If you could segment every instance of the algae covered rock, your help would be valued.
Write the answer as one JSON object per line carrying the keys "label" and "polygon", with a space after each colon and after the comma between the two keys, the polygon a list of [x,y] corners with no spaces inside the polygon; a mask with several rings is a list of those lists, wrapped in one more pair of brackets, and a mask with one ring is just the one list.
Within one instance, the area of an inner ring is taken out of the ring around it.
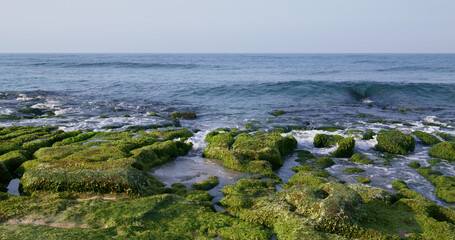
{"label": "algae covered rock", "polygon": [[316,134],[314,138],[313,145],[318,148],[321,148],[333,146],[342,139],[343,139],[343,137],[339,135],[334,135],[320,134]]}
{"label": "algae covered rock", "polygon": [[355,142],[354,138],[350,137],[342,139],[338,142],[338,147],[336,151],[332,153],[333,158],[334,157],[341,158],[345,158],[350,157],[352,156],[354,152]]}
{"label": "algae covered rock", "polygon": [[408,187],[406,183],[402,180],[396,179],[398,180],[394,180],[392,183],[392,185],[396,190],[407,189],[408,189]]}
{"label": "algae covered rock", "polygon": [[277,169],[283,165],[283,156],[292,150],[297,147],[297,142],[294,137],[290,135],[283,137],[277,133],[267,133],[259,135],[253,135],[246,133],[239,134],[238,130],[233,129],[228,132],[216,131],[211,132],[206,136],[206,140],[210,144],[203,150],[203,157],[213,158],[222,160],[224,166],[240,171],[255,173],[265,176],[275,178],[279,178],[272,172],[272,168]]}
{"label": "algae covered rock", "polygon": [[368,183],[371,183],[371,179],[366,177],[362,177],[360,176],[355,179],[360,183],[366,183],[364,184]]}
{"label": "algae covered rock", "polygon": [[398,154],[405,155],[409,152],[414,151],[415,147],[415,140],[411,135],[403,133],[397,130],[381,130],[378,135],[377,138],[378,143],[376,147],[378,151],[387,152],[393,154]]}
{"label": "algae covered rock", "polygon": [[370,130],[366,130],[364,134],[362,135],[362,139],[364,140],[368,140],[373,139],[373,137],[377,134],[374,131]]}
{"label": "algae covered rock", "polygon": [[436,157],[444,159],[451,161],[455,161],[455,143],[443,142],[441,142],[431,148],[429,152],[429,155],[433,157]]}
{"label": "algae covered rock", "polygon": [[179,119],[177,118],[186,119],[193,119],[197,118],[197,115],[193,112],[183,113],[177,112],[175,112],[171,114],[171,118]]}
{"label": "algae covered rock", "polygon": [[374,162],[374,161],[368,158],[365,154],[358,153],[351,156],[350,161],[353,162],[361,164],[373,164]]}
{"label": "algae covered rock", "polygon": [[36,159],[23,163],[17,173],[24,173],[20,181],[24,190],[30,192],[41,190],[56,192],[67,191],[101,193],[123,193],[148,194],[159,193],[164,185],[146,171],[151,167],[169,161],[175,157],[186,154],[191,148],[191,144],[178,141],[164,140],[178,136],[182,136],[186,131],[180,130],[173,131],[156,131],[133,138],[131,132],[99,133],[95,135],[107,140],[86,144],[75,144],[81,140],[87,139],[87,136],[74,135],[72,139],[63,144],[58,144],[52,147],[40,148],[34,155]]}
{"label": "algae covered rock", "polygon": [[442,142],[439,139],[432,135],[428,133],[420,131],[415,131],[410,134],[417,136],[421,141],[422,141],[424,145],[431,145],[436,144]]}
{"label": "algae covered rock", "polygon": [[219,180],[218,176],[211,176],[206,179],[202,181],[192,184],[192,186],[194,189],[207,191],[215,187],[219,184]]}

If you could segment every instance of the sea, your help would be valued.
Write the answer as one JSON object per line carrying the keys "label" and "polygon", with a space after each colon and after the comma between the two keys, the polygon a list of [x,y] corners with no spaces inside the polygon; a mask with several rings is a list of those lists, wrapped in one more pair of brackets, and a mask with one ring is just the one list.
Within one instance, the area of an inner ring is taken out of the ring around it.
{"label": "sea", "polygon": [[[288,129],[298,141],[298,148],[308,150],[317,156],[327,156],[337,148],[314,148],[312,141],[317,133],[338,134],[346,136],[349,129],[378,131],[384,129],[397,129],[406,133],[419,130],[431,133],[443,132],[455,136],[455,54],[0,54],[0,126],[56,126],[65,131],[75,130],[118,131],[136,127],[148,130],[179,127],[169,118],[172,112],[195,112],[197,119],[180,119],[180,126],[193,130],[196,135],[187,141],[193,142],[193,150],[187,155],[150,171],[166,184],[181,182],[188,185],[213,174],[221,177],[221,185],[209,192],[216,196],[215,201],[221,198],[220,189],[227,184],[232,184],[240,178],[249,176],[222,167],[220,161],[201,158],[202,151],[207,144],[204,140],[207,133],[218,128],[236,128],[253,130]],[[357,166],[347,159],[335,159],[336,164],[326,170],[349,183],[355,183],[358,176],[371,177],[371,185],[394,191],[391,184],[394,179],[404,179],[411,188],[442,205],[449,205],[434,195],[434,186],[407,164],[415,160],[423,166],[429,166],[428,146],[424,146],[416,137],[416,150],[410,154],[390,160],[392,166],[374,165],[357,165],[367,171],[352,175],[343,174],[343,168]],[[377,140],[365,140],[357,139],[355,152],[364,153],[378,161],[382,159],[374,149]],[[286,157],[285,165],[276,172],[286,182],[294,173],[291,168],[298,165],[294,154]],[[455,162],[441,161],[432,167],[446,175],[455,175]],[[318,127],[338,127],[337,131],[331,133]],[[286,113],[276,116],[272,114],[280,109]]]}

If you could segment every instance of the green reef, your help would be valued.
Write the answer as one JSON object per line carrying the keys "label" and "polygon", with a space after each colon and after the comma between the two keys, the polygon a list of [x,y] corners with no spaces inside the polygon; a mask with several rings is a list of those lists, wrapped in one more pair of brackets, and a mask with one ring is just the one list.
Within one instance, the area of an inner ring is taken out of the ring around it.
{"label": "green reef", "polygon": [[378,143],[376,147],[377,150],[393,154],[398,154],[405,155],[415,150],[415,140],[411,135],[403,133],[397,130],[381,130],[378,134],[377,139]]}
{"label": "green reef", "polygon": [[[331,175],[321,167],[311,167],[318,165],[307,162],[305,165],[293,168],[297,173],[284,185],[285,191],[277,191],[274,185],[270,182],[252,179],[242,179],[235,185],[224,186],[222,193],[226,196],[219,202],[229,214],[251,223],[259,224],[271,229],[276,235],[278,239],[452,239],[455,233],[455,211],[450,208],[439,206],[418,193],[408,189],[406,183],[398,181],[393,182],[394,187],[399,188],[398,193],[392,193],[376,187],[369,186],[365,184],[353,184],[345,185],[338,179]],[[369,178],[359,178],[360,182],[367,183]]]}
{"label": "green reef", "polygon": [[251,134],[234,129],[226,131],[224,129],[208,133],[205,139],[209,145],[203,150],[203,157],[212,158],[222,160],[223,166],[239,171],[258,175],[275,179],[280,181],[279,177],[271,170],[277,169],[283,165],[283,156],[289,153],[297,146],[297,142],[294,137],[290,135],[283,137],[277,133],[272,133],[264,132],[257,134]]}
{"label": "green reef", "polygon": [[[403,180],[390,181],[396,192],[390,192],[370,185],[371,179],[363,176],[364,169],[349,167],[343,171],[358,182],[349,184],[329,173],[330,167],[343,158],[357,164],[372,164],[373,160],[360,153],[354,154],[355,141],[353,137],[321,134],[313,140],[324,147],[339,146],[330,156],[315,156],[309,151],[297,149],[297,141],[293,136],[282,133],[262,131],[248,132],[237,129],[218,129],[207,134],[205,140],[208,145],[203,151],[203,157],[219,159],[224,167],[251,174],[250,178],[239,179],[236,184],[223,186],[221,193],[225,196],[217,203],[224,210],[217,212],[212,202],[215,197],[206,192],[220,184],[219,176],[210,176],[187,189],[183,183],[174,183],[169,188],[150,173],[150,169],[187,154],[193,146],[188,140],[194,134],[186,129],[150,130],[136,129],[109,132],[77,131],[64,132],[53,127],[9,127],[0,129],[0,239],[210,239],[418,239],[452,239],[455,234],[455,212],[453,208],[440,206],[409,188]],[[435,195],[446,202],[455,202],[455,177],[447,176],[431,168],[445,160],[433,159],[429,167],[422,167],[413,161],[410,165],[436,186]],[[395,130],[379,132],[377,149],[392,154],[406,154],[414,149],[413,137]],[[295,173],[287,182],[283,182],[274,171],[283,167],[285,156],[292,154],[300,164],[292,168]],[[453,148],[452,143],[442,142],[433,146],[430,155],[440,152],[445,153],[434,157],[442,158]],[[20,178],[20,196],[10,195],[4,191],[12,178]]]}

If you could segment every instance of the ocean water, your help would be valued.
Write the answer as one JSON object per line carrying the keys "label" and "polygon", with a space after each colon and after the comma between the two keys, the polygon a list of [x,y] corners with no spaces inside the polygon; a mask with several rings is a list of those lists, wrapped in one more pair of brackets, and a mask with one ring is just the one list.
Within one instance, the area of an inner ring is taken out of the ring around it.
{"label": "ocean water", "polygon": [[[0,54],[0,126],[53,125],[65,130],[87,129],[107,131],[123,130],[131,126],[168,126],[173,124],[168,118],[172,112],[195,112],[199,118],[192,120],[181,120],[182,127],[202,130],[192,138],[194,149],[190,155],[152,170],[164,183],[183,182],[188,184],[218,172],[227,185],[244,175],[221,168],[218,163],[199,157],[205,145],[204,138],[206,133],[219,127],[243,127],[250,122],[258,129],[293,126],[302,129],[289,132],[299,141],[299,148],[309,150],[320,157],[328,154],[335,149],[316,149],[311,145],[314,135],[325,131],[315,129],[322,126],[338,126],[344,129],[354,128],[360,130],[371,129],[375,131],[388,128],[396,128],[407,133],[417,130],[433,133],[444,132],[455,135],[455,68],[455,54]],[[391,189],[390,183],[397,178],[407,181],[411,187],[441,204],[445,204],[433,196],[434,186],[406,164],[412,161],[418,161],[424,166],[428,165],[428,149],[417,140],[416,150],[412,154],[391,161],[392,166],[362,165],[367,171],[359,175],[371,177],[373,186]],[[334,159],[338,163],[327,170],[348,182],[355,182],[356,175],[349,176],[341,173],[345,167],[355,165],[346,159]],[[357,140],[355,151],[369,154],[374,159],[378,154],[372,149],[376,143],[375,139],[369,141]],[[295,163],[295,156],[289,156],[285,166],[277,172],[285,180],[294,174],[289,170]],[[455,175],[454,163],[442,162],[438,169],[448,175]],[[28,107],[41,110],[32,114],[20,110]],[[288,113],[275,117],[270,113],[281,109]],[[188,169],[188,174],[181,174],[182,164]],[[163,117],[149,117],[150,113],[156,113]],[[388,123],[372,122],[379,119],[385,119]],[[337,134],[346,135],[344,130],[338,130]],[[121,117],[129,113],[129,118]],[[105,114],[109,118],[99,118]]]}

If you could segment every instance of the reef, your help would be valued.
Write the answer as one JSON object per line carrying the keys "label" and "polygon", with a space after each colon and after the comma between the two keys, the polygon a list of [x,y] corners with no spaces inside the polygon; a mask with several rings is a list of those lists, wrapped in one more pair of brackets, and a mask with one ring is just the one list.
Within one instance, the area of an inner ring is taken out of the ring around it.
{"label": "reef", "polygon": [[271,229],[276,234],[278,239],[429,239],[451,239],[455,233],[455,213],[453,209],[439,206],[418,193],[407,188],[406,183],[394,181],[393,185],[400,188],[396,194],[374,187],[363,184],[353,184],[345,185],[339,180],[321,168],[314,167],[308,160],[306,165],[293,168],[297,173],[283,186],[287,191],[277,192],[275,186],[271,182],[251,179],[242,179],[235,185],[224,186],[222,193],[226,196],[219,203],[226,208],[226,212],[248,222],[260,224]]}
{"label": "reef", "polygon": [[222,160],[223,166],[239,171],[255,174],[275,179],[280,181],[279,177],[271,170],[277,169],[283,165],[283,156],[289,153],[297,146],[297,142],[294,137],[290,135],[283,137],[277,133],[262,132],[252,135],[248,133],[244,132],[243,133],[236,129],[228,130],[223,129],[209,132],[205,139],[209,145],[203,150],[203,157],[212,158]]}

